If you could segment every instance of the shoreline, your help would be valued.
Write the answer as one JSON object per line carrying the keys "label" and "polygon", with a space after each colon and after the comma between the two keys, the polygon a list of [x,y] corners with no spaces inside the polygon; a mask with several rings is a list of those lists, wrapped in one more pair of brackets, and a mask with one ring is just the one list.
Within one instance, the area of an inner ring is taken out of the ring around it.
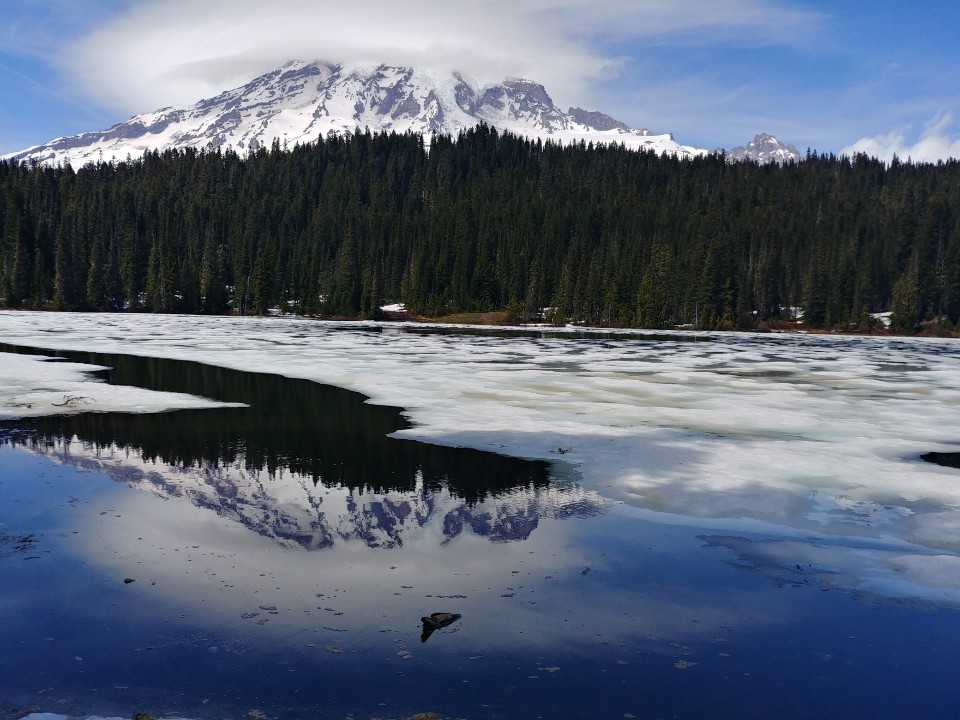
{"label": "shoreline", "polygon": [[371,318],[343,316],[301,315],[274,308],[264,314],[241,314],[234,312],[218,314],[176,313],[157,313],[142,311],[98,311],[19,308],[0,308],[0,312],[27,313],[101,315],[156,315],[216,318],[291,318],[345,324],[356,323],[409,324],[425,326],[459,326],[495,329],[528,329],[593,332],[680,333],[705,333],[726,332],[740,334],[756,333],[762,334],[812,335],[851,337],[896,338],[960,338],[960,329],[939,332],[932,321],[917,333],[896,332],[878,320],[870,332],[833,328],[817,328],[804,325],[802,321],[780,320],[765,322],[754,328],[697,328],[686,326],[655,328],[639,326],[595,326],[570,323],[559,325],[546,322],[518,322],[508,320],[506,311],[473,312],[434,317],[413,314],[406,311],[385,311],[379,317]]}

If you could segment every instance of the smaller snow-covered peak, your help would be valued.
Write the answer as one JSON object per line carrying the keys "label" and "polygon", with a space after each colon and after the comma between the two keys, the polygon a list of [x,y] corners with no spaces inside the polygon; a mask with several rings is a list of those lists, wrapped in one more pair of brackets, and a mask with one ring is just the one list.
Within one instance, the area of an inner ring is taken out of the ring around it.
{"label": "smaller snow-covered peak", "polygon": [[727,158],[731,161],[740,161],[747,160],[763,164],[774,162],[781,164],[798,161],[802,158],[796,147],[782,142],[772,135],[767,133],[758,133],[747,145],[735,147],[727,152]]}

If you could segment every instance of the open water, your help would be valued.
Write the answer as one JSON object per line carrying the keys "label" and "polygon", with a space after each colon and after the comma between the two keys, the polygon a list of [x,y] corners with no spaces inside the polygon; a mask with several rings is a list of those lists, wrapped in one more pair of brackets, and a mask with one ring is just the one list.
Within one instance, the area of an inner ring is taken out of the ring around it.
{"label": "open water", "polygon": [[[581,471],[559,453],[553,464],[387,436],[410,426],[399,409],[365,403],[362,395],[313,382],[171,359],[44,351],[44,355],[111,368],[100,376],[111,383],[203,396],[244,406],[185,410],[149,414],[89,413],[5,422],[0,438],[0,718],[36,713],[130,717],[136,712],[196,718],[405,718],[424,711],[465,718],[953,718],[960,703],[956,672],[960,648],[960,615],[952,604],[921,598],[895,598],[831,582],[831,573],[800,550],[772,558],[764,530],[727,532],[684,521],[653,522],[581,483]],[[422,616],[446,611],[462,617],[423,640]],[[862,552],[875,552],[878,540],[863,537]]]}

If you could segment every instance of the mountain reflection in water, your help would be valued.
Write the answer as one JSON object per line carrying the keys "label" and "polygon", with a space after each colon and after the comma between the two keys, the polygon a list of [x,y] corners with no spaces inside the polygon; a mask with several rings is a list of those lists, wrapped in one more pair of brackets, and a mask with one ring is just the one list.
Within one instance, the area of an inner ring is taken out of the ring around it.
{"label": "mountain reflection in water", "polygon": [[[468,531],[495,541],[523,540],[536,528],[540,518],[591,515],[602,509],[603,501],[575,486],[551,484],[550,466],[546,462],[520,460],[471,449],[442,447],[387,436],[409,426],[398,409],[367,404],[361,394],[308,381],[265,374],[240,372],[193,362],[106,354],[43,351],[73,361],[109,367],[97,374],[110,383],[197,395],[246,406],[147,414],[85,413],[0,423],[0,441],[40,452],[66,464],[104,473],[129,486],[203,507],[291,548],[318,549],[331,547],[339,540],[359,540],[372,547],[396,547],[418,529],[434,524],[445,541]],[[0,347],[5,352],[23,352],[23,348]]]}

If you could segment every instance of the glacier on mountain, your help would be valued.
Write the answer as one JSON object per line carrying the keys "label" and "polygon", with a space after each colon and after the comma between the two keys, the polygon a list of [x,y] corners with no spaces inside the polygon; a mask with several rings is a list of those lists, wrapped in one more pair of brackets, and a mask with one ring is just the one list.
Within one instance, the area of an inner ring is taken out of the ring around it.
{"label": "glacier on mountain", "polygon": [[148,151],[184,148],[213,151],[230,149],[242,155],[277,142],[283,147],[314,142],[320,137],[351,134],[363,130],[422,134],[427,145],[434,134],[454,135],[482,123],[525,137],[563,143],[621,144],[632,149],[645,149],[686,158],[707,154],[706,150],[677,143],[670,134],[652,134],[648,129],[633,129],[603,113],[572,108],[565,112],[556,107],[543,86],[528,80],[512,79],[482,88],[459,73],[447,74],[387,65],[354,67],[316,62],[293,61],[246,84],[194,104],[165,108],[136,116],[106,130],[63,137],[6,156],[2,159],[80,166],[91,162],[136,159]]}

